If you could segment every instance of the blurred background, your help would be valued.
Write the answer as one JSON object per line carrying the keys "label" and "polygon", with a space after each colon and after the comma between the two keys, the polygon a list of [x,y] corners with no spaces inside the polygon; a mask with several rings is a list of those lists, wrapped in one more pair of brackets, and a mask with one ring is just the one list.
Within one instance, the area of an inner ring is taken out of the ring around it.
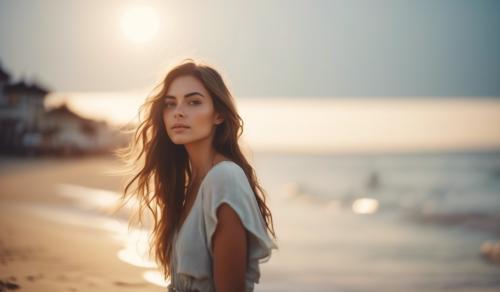
{"label": "blurred background", "polygon": [[221,72],[235,98],[245,126],[241,142],[255,168],[273,212],[279,248],[261,268],[261,277],[255,291],[500,291],[500,1],[425,0],[225,1],[130,1],[0,0],[0,267],[0,292],[19,288],[23,291],[165,291],[167,283],[147,253],[147,230],[127,228],[127,219],[134,207],[133,202],[118,215],[111,212],[128,177],[115,174],[125,166],[112,155],[112,150],[126,145],[131,137],[125,133],[139,121],[139,107],[171,66],[185,58],[208,62]]}

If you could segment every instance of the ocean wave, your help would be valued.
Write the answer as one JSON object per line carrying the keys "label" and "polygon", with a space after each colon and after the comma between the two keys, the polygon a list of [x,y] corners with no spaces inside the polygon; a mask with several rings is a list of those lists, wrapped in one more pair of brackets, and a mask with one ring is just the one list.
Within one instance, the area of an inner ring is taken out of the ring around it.
{"label": "ocean wave", "polygon": [[419,223],[426,224],[433,224],[445,226],[460,226],[465,228],[487,232],[500,237],[500,213],[461,212],[453,213],[439,213],[418,211],[414,210],[403,215],[408,219],[413,220]]}

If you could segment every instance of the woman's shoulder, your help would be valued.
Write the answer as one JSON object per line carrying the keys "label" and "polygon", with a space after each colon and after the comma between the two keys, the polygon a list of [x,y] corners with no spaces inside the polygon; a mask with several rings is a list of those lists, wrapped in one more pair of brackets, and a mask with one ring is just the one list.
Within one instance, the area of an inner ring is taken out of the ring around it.
{"label": "woman's shoulder", "polygon": [[252,193],[249,181],[242,167],[230,160],[225,160],[216,164],[207,174],[203,185],[204,192],[210,193],[214,193],[217,195],[236,192],[243,193]]}

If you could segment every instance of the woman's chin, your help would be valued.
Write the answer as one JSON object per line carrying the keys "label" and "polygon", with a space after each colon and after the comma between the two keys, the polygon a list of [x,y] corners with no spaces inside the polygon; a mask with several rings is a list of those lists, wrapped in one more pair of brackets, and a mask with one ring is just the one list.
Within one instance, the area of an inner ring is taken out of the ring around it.
{"label": "woman's chin", "polygon": [[173,143],[177,145],[183,145],[187,143],[188,142],[186,142],[182,140],[172,140]]}
{"label": "woman's chin", "polygon": [[203,136],[193,135],[184,135],[186,136],[180,135],[172,135],[171,134],[170,139],[174,144],[179,145],[184,145],[194,143],[198,143],[202,141],[210,138],[210,135]]}
{"label": "woman's chin", "polygon": [[174,144],[179,145],[184,145],[189,143],[192,142],[192,139],[188,139],[181,137],[176,137],[172,139],[171,139]]}

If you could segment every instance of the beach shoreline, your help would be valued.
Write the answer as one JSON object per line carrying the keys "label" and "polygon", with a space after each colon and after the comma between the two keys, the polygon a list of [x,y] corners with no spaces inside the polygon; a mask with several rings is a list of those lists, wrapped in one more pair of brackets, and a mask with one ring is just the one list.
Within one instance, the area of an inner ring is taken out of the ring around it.
{"label": "beach shoreline", "polygon": [[[383,201],[391,168],[380,168],[381,191],[378,195],[362,189],[358,178],[370,163],[368,159],[351,158],[309,157],[264,155],[259,153],[255,161],[255,167],[268,194],[278,236],[278,250],[274,251],[270,261],[261,265],[261,278],[254,291],[429,291],[434,292],[448,290],[486,292],[499,290],[499,267],[481,258],[480,249],[482,243],[498,239],[495,235],[478,230],[474,233],[460,225],[441,226],[432,220],[425,224],[415,220],[404,221],[401,215],[404,210],[395,208],[397,201]],[[19,285],[19,291],[164,291],[165,287],[145,276],[145,272],[156,270],[145,261],[137,265],[119,256],[125,249],[123,238],[117,237],[117,230],[123,230],[124,217],[112,217],[105,211],[111,200],[120,194],[126,178],[110,174],[122,168],[121,163],[113,157],[100,156],[79,158],[12,158],[0,160],[0,230],[5,230],[0,236],[0,282]],[[349,202],[357,200],[362,195],[380,201],[380,209],[372,214],[359,215],[352,211]],[[408,164],[405,158],[389,157],[390,162],[402,167]],[[400,188],[389,200],[413,193],[406,193]],[[306,175],[296,170],[302,167],[311,171]],[[343,190],[338,177],[347,178]],[[348,165],[353,169],[346,171],[342,168]],[[417,188],[418,194],[428,189]],[[468,199],[465,195],[452,198]],[[331,186],[339,188],[335,191],[329,190]],[[285,187],[289,183],[298,187]]]}
{"label": "beach shoreline", "polygon": [[4,236],[0,243],[0,262],[3,267],[0,275],[0,279],[5,282],[9,281],[20,286],[22,291],[83,291],[91,289],[93,291],[122,291],[125,286],[128,291],[161,291],[162,289],[147,282],[141,276],[143,269],[125,264],[117,259],[116,254],[120,247],[119,243],[115,242],[102,231],[86,227],[81,227],[69,225],[52,220],[48,220],[39,215],[34,214],[27,204],[9,201],[1,201],[0,223]]}
{"label": "beach shoreline", "polygon": [[80,226],[48,218],[36,210],[41,207],[50,206],[57,208],[71,207],[73,202],[69,199],[57,195],[57,183],[62,181],[89,187],[98,187],[119,191],[122,178],[102,175],[119,164],[111,157],[98,157],[59,159],[61,158],[20,159],[14,158],[2,159],[0,182],[2,189],[0,200],[0,228],[3,232],[0,238],[0,279],[4,285],[18,285],[21,291],[121,291],[163,291],[162,287],[154,285],[143,278],[143,268],[127,264],[118,259],[117,254],[121,247],[121,243],[110,236],[108,232],[89,226]]}

